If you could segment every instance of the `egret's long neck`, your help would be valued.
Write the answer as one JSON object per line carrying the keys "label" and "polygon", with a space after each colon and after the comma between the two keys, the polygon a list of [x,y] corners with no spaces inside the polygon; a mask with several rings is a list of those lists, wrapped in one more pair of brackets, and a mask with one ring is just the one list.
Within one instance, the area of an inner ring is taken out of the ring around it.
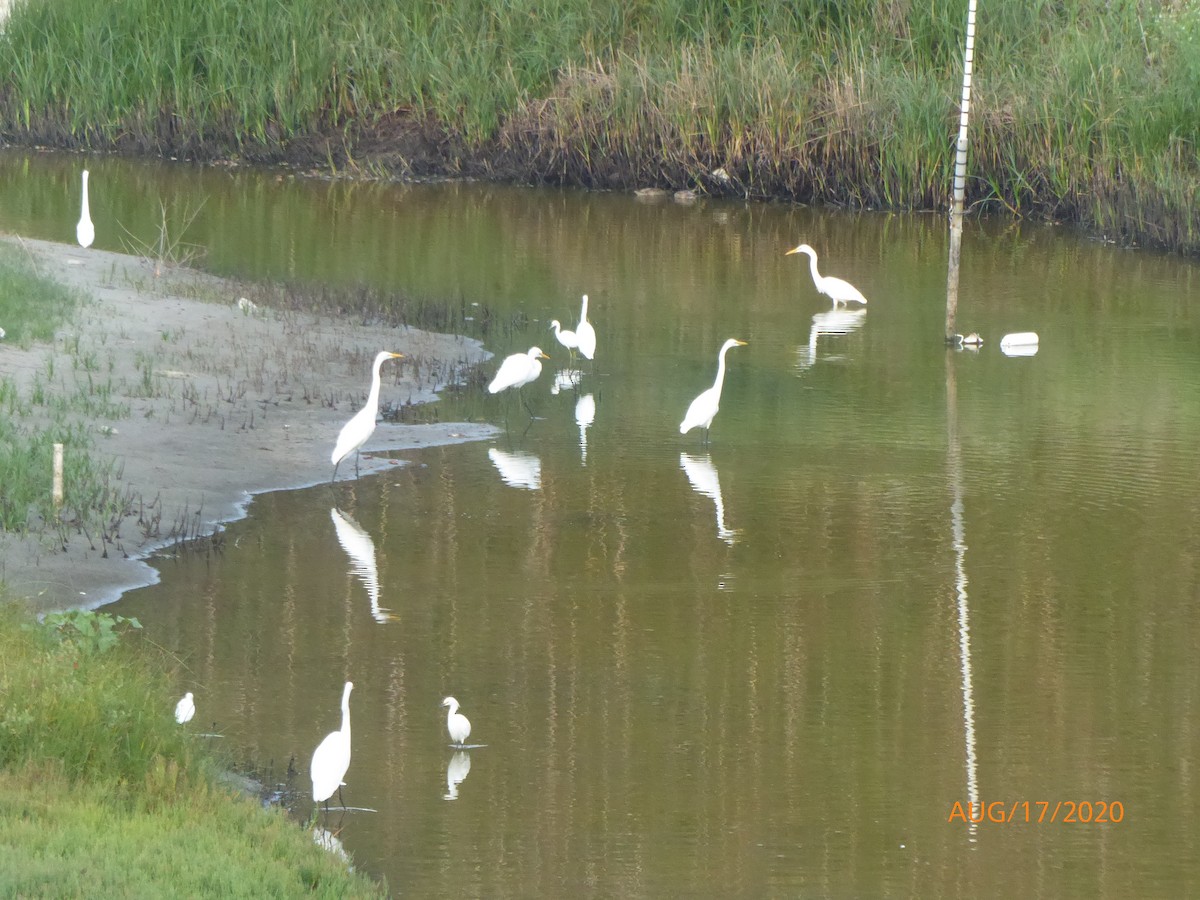
{"label": "egret's long neck", "polygon": [[587,318],[588,306],[588,295],[582,295],[581,322]]}
{"label": "egret's long neck", "polygon": [[376,360],[373,367],[372,376],[372,381],[367,402],[367,407],[377,408],[381,387],[381,367],[386,358],[384,357]]}
{"label": "egret's long neck", "polygon": [[342,724],[341,731],[348,739],[351,732],[349,702],[349,691],[344,693],[342,705]]}
{"label": "egret's long neck", "polygon": [[88,187],[88,173],[85,171],[82,176],[82,215],[87,217],[90,213]]}
{"label": "egret's long neck", "polygon": [[719,362],[717,374],[713,386],[715,390],[719,393],[723,385],[726,369],[726,354],[729,348],[727,346],[722,348],[719,354]]}
{"label": "egret's long neck", "polygon": [[821,280],[821,277],[818,271],[816,255],[814,254],[808,254],[810,261],[810,273],[815,284],[820,284]]}

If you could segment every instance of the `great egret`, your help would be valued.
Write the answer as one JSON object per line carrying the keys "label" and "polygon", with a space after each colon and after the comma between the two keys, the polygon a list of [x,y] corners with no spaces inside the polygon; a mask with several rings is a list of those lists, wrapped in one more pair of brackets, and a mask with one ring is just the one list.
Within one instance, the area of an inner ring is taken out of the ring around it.
{"label": "great egret", "polygon": [[531,416],[533,415],[519,390],[524,386],[534,381],[540,376],[542,368],[541,359],[551,358],[535,345],[525,353],[513,354],[505,358],[488,388],[490,393],[495,394],[511,387],[517,388],[523,404]]}
{"label": "great egret", "polygon": [[850,302],[866,304],[867,300],[857,288],[842,279],[830,276],[821,276],[818,271],[817,264],[817,255],[814,249],[806,244],[801,244],[784,254],[806,253],[810,259],[810,269],[811,275],[818,292],[828,296],[835,304],[844,304]]}
{"label": "great egret", "polygon": [[394,618],[387,609],[380,607],[380,583],[377,564],[375,543],[369,534],[348,515],[335,508],[331,508],[331,516],[339,543],[351,560],[350,571],[360,579],[367,591],[369,597],[372,617],[378,623],[386,623]]}
{"label": "great egret", "polygon": [[447,717],[447,727],[451,739],[457,746],[462,747],[469,736],[471,729],[470,723],[466,716],[458,712],[459,702],[453,697],[446,697],[443,701],[442,706],[450,708]]}
{"label": "great egret", "polygon": [[340,789],[351,759],[351,735],[349,699],[354,683],[346,681],[341,704],[342,722],[340,730],[329,733],[315,750],[312,758],[310,770],[313,789],[313,798],[316,803],[325,802],[328,811],[328,800],[336,790],[343,806]]}
{"label": "great egret", "polygon": [[77,241],[81,247],[88,248],[94,242],[95,230],[90,216],[88,186],[89,172],[85,169],[82,173],[82,200],[81,215],[77,225]]}
{"label": "great egret", "polygon": [[579,340],[577,334],[572,331],[562,329],[559,320],[551,320],[551,327],[555,332],[556,338],[561,345],[568,349],[570,357],[574,357],[574,350],[579,347]]}
{"label": "great egret", "polygon": [[581,354],[589,360],[593,360],[596,348],[596,333],[594,328],[587,318],[588,306],[588,297],[585,293],[582,297],[582,302],[580,319],[575,332],[578,342],[578,347]]}
{"label": "great egret", "polygon": [[175,718],[178,724],[183,724],[191,720],[195,713],[195,706],[192,692],[187,692],[178,702],[175,708]]}
{"label": "great egret", "polygon": [[335,480],[338,466],[351,452],[355,452],[355,471],[358,476],[358,451],[368,439],[375,429],[381,385],[381,367],[384,361],[391,358],[403,358],[403,354],[387,351],[380,351],[373,362],[371,385],[366,403],[342,428],[331,456],[331,461],[334,466],[331,483]]}
{"label": "great egret", "polygon": [[705,443],[707,443],[709,430],[713,419],[718,411],[726,368],[726,352],[734,346],[745,346],[747,342],[730,338],[722,346],[719,352],[719,361],[717,374],[713,386],[700,394],[692,401],[680,426],[680,433],[684,434],[698,426],[705,429]]}

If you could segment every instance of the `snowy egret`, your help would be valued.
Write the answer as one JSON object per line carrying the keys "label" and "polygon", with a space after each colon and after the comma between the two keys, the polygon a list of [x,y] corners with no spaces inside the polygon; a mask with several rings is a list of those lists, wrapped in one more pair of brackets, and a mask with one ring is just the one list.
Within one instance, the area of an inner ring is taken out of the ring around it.
{"label": "snowy egret", "polygon": [[355,452],[355,471],[358,476],[358,451],[375,430],[381,384],[381,367],[383,362],[391,358],[403,358],[403,354],[387,351],[380,351],[373,362],[371,385],[366,403],[342,428],[331,456],[331,461],[334,466],[331,483],[335,480],[338,466],[351,452]]}
{"label": "snowy egret", "polygon": [[551,327],[555,332],[556,338],[561,345],[568,349],[570,357],[573,358],[575,349],[579,347],[579,340],[577,334],[572,331],[562,329],[559,320],[551,320]]}
{"label": "snowy egret", "polygon": [[191,720],[195,713],[195,706],[192,692],[187,692],[178,702],[175,708],[175,718],[178,724],[183,724]]}
{"label": "snowy egret", "polygon": [[680,433],[684,434],[698,426],[705,429],[705,444],[708,440],[708,433],[713,419],[718,411],[726,368],[726,354],[729,349],[736,346],[745,346],[747,342],[730,338],[722,346],[719,352],[719,361],[717,374],[713,386],[700,394],[692,401],[680,426]]}
{"label": "snowy egret", "polygon": [[451,739],[457,746],[462,747],[469,736],[471,729],[470,723],[466,716],[458,712],[459,702],[453,697],[446,697],[443,701],[442,706],[450,708],[447,717],[447,727]]}
{"label": "snowy egret", "polygon": [[93,243],[95,235],[94,225],[90,217],[88,186],[89,172],[85,169],[82,173],[82,202],[81,215],[76,228],[78,242],[81,247],[88,248]]}
{"label": "snowy egret", "polygon": [[842,279],[830,276],[821,276],[818,271],[817,264],[817,255],[814,249],[806,244],[801,244],[784,254],[806,253],[810,258],[810,269],[811,275],[818,292],[828,296],[835,304],[844,304],[850,302],[866,304],[867,300],[857,288]]}
{"label": "snowy egret", "polygon": [[511,387],[517,388],[523,404],[532,417],[532,412],[529,408],[520,389],[525,385],[534,381],[540,376],[542,368],[541,359],[551,358],[535,345],[525,353],[513,354],[505,358],[488,388],[490,393],[495,394]]}
{"label": "snowy egret", "polygon": [[580,319],[575,332],[578,342],[578,347],[581,354],[589,360],[593,360],[596,348],[596,333],[594,328],[587,318],[588,306],[588,297],[585,293],[582,297],[582,303]]}
{"label": "snowy egret", "polygon": [[346,681],[341,704],[342,722],[340,730],[329,733],[314,751],[310,767],[314,802],[319,803],[325,800],[328,811],[328,800],[336,790],[342,803],[341,792],[342,780],[349,766],[351,755],[351,735],[349,699],[353,684]]}

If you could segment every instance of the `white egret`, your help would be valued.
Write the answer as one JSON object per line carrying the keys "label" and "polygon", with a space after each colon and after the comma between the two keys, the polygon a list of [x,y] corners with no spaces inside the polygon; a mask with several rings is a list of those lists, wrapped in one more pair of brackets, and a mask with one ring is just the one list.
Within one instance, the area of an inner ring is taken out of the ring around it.
{"label": "white egret", "polygon": [[319,803],[324,801],[328,811],[328,800],[336,790],[344,807],[340,790],[351,759],[351,733],[349,699],[354,683],[346,681],[341,704],[342,722],[340,730],[329,733],[314,751],[310,768],[314,802]]}
{"label": "white egret", "polygon": [[867,300],[857,288],[842,279],[830,276],[821,276],[818,271],[817,264],[817,255],[814,249],[806,244],[801,244],[784,254],[806,253],[810,259],[810,269],[811,275],[818,292],[827,296],[836,304],[844,304],[850,302],[866,304]]}
{"label": "white egret", "polygon": [[331,461],[334,466],[331,482],[335,480],[338,466],[351,452],[355,452],[355,471],[358,476],[358,452],[375,430],[381,384],[381,367],[383,362],[391,358],[403,358],[403,354],[387,351],[380,351],[373,362],[371,385],[366,403],[342,428],[331,456]]}
{"label": "white egret", "polygon": [[178,702],[175,708],[175,718],[178,724],[183,724],[191,720],[195,713],[195,706],[192,692],[187,692]]}
{"label": "white egret", "polygon": [[520,391],[523,386],[534,381],[540,376],[542,368],[541,359],[551,358],[538,347],[534,346],[525,353],[513,354],[505,358],[488,388],[490,393],[495,394],[512,387],[517,388],[523,404],[528,412],[533,416]]}
{"label": "white egret", "polygon": [[559,320],[551,320],[551,327],[555,332],[555,336],[559,343],[569,351],[569,356],[573,359],[575,349],[579,347],[579,339],[577,335],[574,331],[566,330],[562,329]]}
{"label": "white egret", "polygon": [[709,430],[713,419],[718,411],[726,369],[726,354],[729,349],[736,346],[745,346],[747,342],[730,338],[722,346],[719,352],[718,370],[713,386],[700,394],[692,401],[680,426],[680,433],[684,434],[698,426],[705,429],[705,443],[707,443]]}
{"label": "white egret", "polygon": [[589,360],[593,360],[596,348],[596,333],[594,328],[587,318],[588,306],[588,297],[585,293],[582,297],[582,303],[580,319],[575,332],[578,342],[578,347],[581,354]]}
{"label": "white egret", "polygon": [[82,173],[82,200],[81,215],[77,225],[77,241],[81,247],[88,248],[94,242],[95,232],[93,223],[90,217],[88,186],[89,172],[85,169]]}
{"label": "white egret", "polygon": [[459,702],[453,697],[446,697],[441,705],[450,709],[447,715],[447,727],[451,739],[457,746],[462,747],[469,736],[471,729],[470,723],[466,716],[458,712]]}

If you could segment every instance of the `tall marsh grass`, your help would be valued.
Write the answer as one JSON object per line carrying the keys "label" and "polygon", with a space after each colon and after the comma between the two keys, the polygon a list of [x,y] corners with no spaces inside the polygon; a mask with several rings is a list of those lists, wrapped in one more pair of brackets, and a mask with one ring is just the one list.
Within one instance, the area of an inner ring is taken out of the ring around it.
{"label": "tall marsh grass", "polygon": [[[868,207],[937,208],[948,206],[966,0],[767,3],[763,0],[416,0],[407,4],[260,0],[190,5],[186,15],[158,0],[120,0],[105,5],[63,0],[19,5],[0,44],[0,65],[15,75],[0,93],[0,129],[22,140],[182,154],[351,165],[364,156],[379,155],[383,172],[423,171],[626,188],[650,185]],[[1200,9],[1193,4],[1118,0],[986,4],[979,16],[969,201],[975,208],[1081,221],[1114,237],[1200,251],[1200,215],[1191,201],[1200,179]]]}

